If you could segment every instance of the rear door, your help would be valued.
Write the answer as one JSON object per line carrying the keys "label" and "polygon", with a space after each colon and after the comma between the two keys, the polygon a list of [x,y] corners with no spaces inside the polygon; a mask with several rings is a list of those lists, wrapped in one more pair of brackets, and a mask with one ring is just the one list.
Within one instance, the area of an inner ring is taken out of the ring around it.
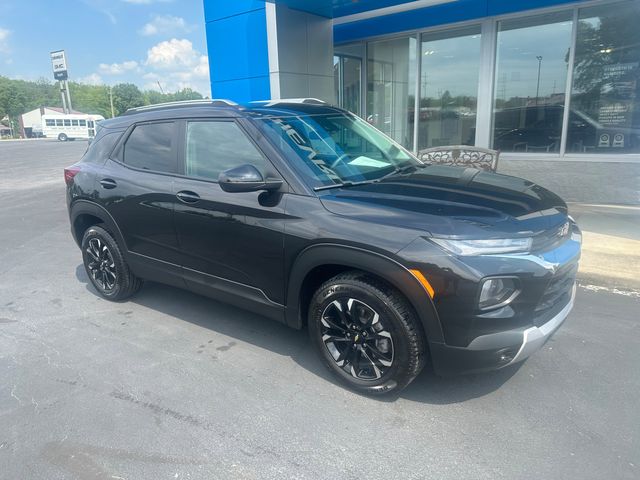
{"label": "rear door", "polygon": [[177,240],[173,224],[173,206],[175,198],[173,191],[174,175],[178,172],[177,146],[179,122],[169,121],[161,121],[138,124],[126,134],[127,138],[119,147],[114,159],[108,160],[102,171],[98,173],[96,186],[105,206],[120,228],[129,251],[136,255],[138,260],[145,258],[177,264]]}
{"label": "rear door", "polygon": [[258,301],[284,303],[284,253],[283,242],[285,217],[284,210],[286,194],[264,192],[227,193],[218,185],[218,176],[222,171],[245,164],[254,165],[266,177],[281,177],[239,122],[229,119],[205,119],[186,121],[182,152],[184,177],[177,178],[174,186],[176,195],[175,220],[185,278],[190,288],[197,291],[203,291],[209,288],[232,291],[237,295],[250,297]]}

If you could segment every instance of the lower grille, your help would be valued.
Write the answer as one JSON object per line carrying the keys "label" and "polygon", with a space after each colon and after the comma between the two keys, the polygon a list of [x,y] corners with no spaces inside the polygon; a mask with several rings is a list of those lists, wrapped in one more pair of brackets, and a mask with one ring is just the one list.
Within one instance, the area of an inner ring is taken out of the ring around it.
{"label": "lower grille", "polygon": [[546,313],[552,314],[564,307],[570,300],[578,269],[578,264],[573,264],[556,273],[549,282],[538,304],[535,309],[536,318],[535,325],[539,326],[545,323],[548,316]]}

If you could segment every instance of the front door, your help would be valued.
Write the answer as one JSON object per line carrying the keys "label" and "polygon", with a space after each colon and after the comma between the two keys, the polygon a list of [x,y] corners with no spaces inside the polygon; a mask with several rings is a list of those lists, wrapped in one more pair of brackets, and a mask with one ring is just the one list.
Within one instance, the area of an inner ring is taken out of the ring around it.
{"label": "front door", "polygon": [[226,120],[195,120],[186,122],[182,153],[185,178],[176,178],[174,189],[178,200],[175,205],[175,225],[181,252],[185,279],[190,288],[207,294],[206,290],[227,291],[232,295],[245,295],[261,302],[283,304],[284,290],[283,267],[284,195],[277,193],[258,192],[242,193],[228,193],[222,190],[217,182],[220,172],[244,164],[254,165],[265,176],[273,176],[278,174],[256,145],[236,121]]}

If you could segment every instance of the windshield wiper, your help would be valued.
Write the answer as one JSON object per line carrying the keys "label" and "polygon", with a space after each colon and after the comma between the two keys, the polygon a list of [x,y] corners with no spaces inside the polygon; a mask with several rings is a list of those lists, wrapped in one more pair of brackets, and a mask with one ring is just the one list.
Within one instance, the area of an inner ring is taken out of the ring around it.
{"label": "windshield wiper", "polygon": [[354,182],[348,181],[329,185],[325,185],[314,187],[314,191],[320,191],[337,188],[351,187],[356,186],[364,185],[374,183],[374,180],[367,180],[363,181]]}
{"label": "windshield wiper", "polygon": [[391,177],[398,175],[403,175],[401,174],[407,173],[412,170],[416,170],[428,167],[427,165],[421,164],[412,164],[397,168],[391,172],[375,180],[377,183]]}

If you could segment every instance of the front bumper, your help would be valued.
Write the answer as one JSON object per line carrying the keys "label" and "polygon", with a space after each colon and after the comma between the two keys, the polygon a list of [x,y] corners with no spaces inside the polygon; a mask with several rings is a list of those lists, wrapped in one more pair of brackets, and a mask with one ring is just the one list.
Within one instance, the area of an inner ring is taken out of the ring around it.
{"label": "front bumper", "polygon": [[523,333],[523,339],[522,344],[515,357],[510,361],[508,365],[522,361],[541,348],[565,320],[573,308],[575,300],[576,290],[576,284],[574,284],[570,301],[563,309],[546,323],[539,327],[533,327],[526,329]]}
{"label": "front bumper", "polygon": [[430,344],[435,371],[441,375],[447,375],[472,373],[495,370],[521,362],[540,349],[559,328],[573,309],[576,291],[576,286],[574,283],[569,302],[557,313],[542,325],[499,332],[480,336],[475,339],[466,347],[457,347],[444,344]]}

